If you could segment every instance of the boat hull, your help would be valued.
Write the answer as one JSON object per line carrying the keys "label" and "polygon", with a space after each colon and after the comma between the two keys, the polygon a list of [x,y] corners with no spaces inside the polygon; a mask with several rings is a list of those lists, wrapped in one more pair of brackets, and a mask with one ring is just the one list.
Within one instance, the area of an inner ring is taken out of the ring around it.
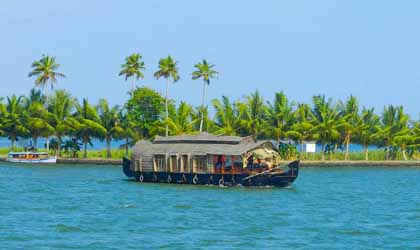
{"label": "boat hull", "polygon": [[123,159],[123,171],[127,177],[133,177],[138,181],[142,183],[165,183],[180,184],[203,185],[235,186],[241,185],[242,186],[265,186],[286,187],[291,185],[296,179],[298,175],[299,165],[298,160],[289,164],[289,171],[283,172],[273,172],[263,173],[251,176],[249,173],[239,174],[229,174],[207,173],[184,173],[162,172],[134,172],[130,170],[130,161],[127,159]]}
{"label": "boat hull", "polygon": [[50,164],[51,163],[56,163],[57,159],[58,158],[52,157],[51,158],[39,159],[22,159],[10,158],[6,158],[7,163],[8,162],[19,163],[39,163],[41,164],[46,163]]}

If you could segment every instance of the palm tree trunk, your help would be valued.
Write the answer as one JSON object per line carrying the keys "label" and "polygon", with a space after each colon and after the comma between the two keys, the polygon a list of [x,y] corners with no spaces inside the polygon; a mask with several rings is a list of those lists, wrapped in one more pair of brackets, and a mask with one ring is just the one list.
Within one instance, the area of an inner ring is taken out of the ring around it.
{"label": "palm tree trunk", "polygon": [[207,82],[203,81],[203,85],[202,102],[201,119],[200,124],[200,128],[199,130],[201,134],[203,126],[204,114],[204,107],[205,103],[206,87],[206,83]]}
{"label": "palm tree trunk", "polygon": [[111,144],[110,146],[111,142],[111,138],[107,137],[106,139],[107,149],[107,158],[111,158]]}
{"label": "palm tree trunk", "polygon": [[85,139],[84,141],[84,158],[87,158],[87,143],[88,143]]}
{"label": "palm tree trunk", "polygon": [[126,137],[125,140],[126,138],[125,149],[125,155],[128,156],[128,141],[129,139],[127,135]]}
{"label": "palm tree trunk", "polygon": [[333,160],[337,159],[336,158],[336,153],[338,145],[336,144],[334,144],[333,156]]}
{"label": "palm tree trunk", "polygon": [[11,150],[13,151],[15,148],[15,144],[16,138],[17,137],[13,136],[11,138]]}
{"label": "palm tree trunk", "polygon": [[402,148],[402,153],[404,161],[405,160],[407,160],[406,151],[406,149],[404,148]]}
{"label": "palm tree trunk", "polygon": [[350,138],[347,138],[346,141],[346,146],[345,159],[343,160],[346,160],[347,162],[349,154],[349,150]]}
{"label": "palm tree trunk", "polygon": [[322,143],[322,147],[321,148],[322,151],[321,154],[322,152],[321,156],[321,160],[324,161],[325,159],[325,154],[324,153],[325,149],[325,145],[326,144]]}
{"label": "palm tree trunk", "polygon": [[168,109],[168,100],[169,84],[169,78],[167,78],[166,91],[165,98],[165,102],[166,118],[166,126],[165,135],[168,136],[169,134],[169,130],[167,121],[169,116]]}
{"label": "palm tree trunk", "polygon": [[368,161],[369,159],[369,152],[368,145],[365,145],[365,160]]}
{"label": "palm tree trunk", "polygon": [[33,138],[34,142],[34,152],[37,152],[37,144],[38,136],[34,136]]}
{"label": "palm tree trunk", "polygon": [[46,151],[49,152],[49,136],[47,136],[46,139]]}
{"label": "palm tree trunk", "polygon": [[61,137],[57,136],[57,142],[58,142],[56,155],[57,157],[61,157],[61,145],[62,141],[61,136],[59,136]]}

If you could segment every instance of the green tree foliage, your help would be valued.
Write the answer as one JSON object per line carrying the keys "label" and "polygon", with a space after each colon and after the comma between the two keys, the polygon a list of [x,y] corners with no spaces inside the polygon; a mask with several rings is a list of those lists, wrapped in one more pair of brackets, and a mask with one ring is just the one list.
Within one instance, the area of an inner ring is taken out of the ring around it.
{"label": "green tree foliage", "polygon": [[340,136],[339,125],[341,120],[337,106],[333,104],[332,99],[327,100],[325,96],[318,95],[313,97],[313,108],[311,113],[313,124],[314,125],[311,131],[313,138],[320,142],[322,146],[322,160],[326,159],[325,158],[325,145],[334,141],[338,140]]}
{"label": "green tree foliage", "polygon": [[210,80],[218,75],[218,72],[213,69],[214,65],[213,64],[209,64],[205,59],[201,62],[193,66],[197,69],[192,73],[192,79],[194,80],[202,78],[203,82],[202,102],[201,109],[201,117],[200,121],[199,132],[203,132],[204,112],[206,109],[205,101],[206,95],[206,85],[210,85]]}
{"label": "green tree foliage", "polygon": [[351,95],[348,100],[344,104],[340,102],[342,119],[341,122],[341,129],[343,133],[343,139],[345,146],[345,160],[348,160],[349,152],[349,148],[351,141],[352,137],[359,129],[362,124],[359,115],[359,108],[357,99]]}
{"label": "green tree foliage", "polygon": [[118,137],[124,139],[125,141],[124,145],[123,145],[125,149],[125,155],[128,156],[128,153],[129,145],[135,143],[131,142],[130,143],[130,139],[137,139],[138,137],[134,129],[136,127],[132,117],[128,114],[127,109],[124,108],[119,111],[118,115],[119,125],[122,129],[118,131],[119,133]]}
{"label": "green tree foliage", "polygon": [[240,134],[251,134],[255,142],[261,135],[266,132],[267,126],[266,120],[268,115],[267,108],[264,104],[264,98],[260,95],[258,91],[256,91],[250,95],[246,97],[245,102],[239,102],[237,103],[240,120],[240,125],[242,130]]}
{"label": "green tree foliage", "polygon": [[7,97],[7,100],[5,106],[5,112],[3,115],[3,132],[11,141],[11,150],[15,150],[15,143],[18,139],[18,138],[23,136],[27,134],[28,130],[26,128],[23,120],[24,114],[23,101],[25,97],[21,96],[12,95],[11,97]]}
{"label": "green tree foliage", "polygon": [[221,135],[237,135],[237,132],[240,125],[240,119],[238,111],[236,105],[230,102],[229,98],[223,95],[221,100],[215,98],[212,102],[213,106],[216,111],[214,121],[214,133]]}
{"label": "green tree foliage", "polygon": [[50,96],[48,104],[48,111],[51,115],[50,123],[54,128],[54,135],[57,140],[57,150],[56,152],[57,156],[61,156],[61,149],[63,142],[63,137],[72,135],[76,132],[77,128],[78,122],[72,115],[74,113],[77,102],[77,100],[69,93],[64,90],[56,90],[52,96]]}
{"label": "green tree foliage", "polygon": [[365,160],[369,160],[368,148],[370,145],[374,145],[376,140],[376,135],[378,132],[380,128],[380,118],[374,113],[374,109],[373,108],[371,109],[363,108],[361,115],[361,125],[355,132],[356,137],[356,141],[362,145],[364,149],[365,153]]}
{"label": "green tree foliage", "polygon": [[[165,119],[167,120],[169,117],[169,88],[171,77],[173,83],[177,82],[180,78],[179,74],[178,73],[178,68],[177,66],[178,62],[173,60],[171,56],[168,56],[168,57],[160,59],[159,62],[159,69],[154,74],[155,78],[158,79],[162,77],[166,79],[165,103]],[[165,134],[167,137],[169,133],[169,129],[168,124],[166,124]]]}
{"label": "green tree foliage", "polygon": [[303,150],[303,145],[305,140],[310,140],[312,136],[311,132],[314,126],[312,121],[311,118],[311,107],[307,104],[298,104],[297,108],[293,114],[294,118],[293,117],[294,122],[286,133],[286,136],[295,140],[299,142],[300,146],[300,151],[302,154]]}
{"label": "green tree foliage", "polygon": [[50,123],[51,119],[51,115],[48,111],[43,104],[36,101],[27,101],[30,103],[28,109],[24,113],[23,118],[25,122],[25,125],[28,131],[30,136],[32,137],[34,146],[34,150],[37,151],[38,143],[38,138],[43,137],[47,137],[51,136],[54,132],[54,127]]}
{"label": "green tree foliage", "polygon": [[167,123],[171,135],[180,135],[193,132],[193,125],[191,117],[192,113],[192,109],[190,105],[189,105],[185,102],[181,102],[176,111],[174,115],[171,115],[165,122]]}
{"label": "green tree foliage", "polygon": [[378,145],[385,146],[386,153],[385,156],[386,160],[391,159],[389,158],[395,159],[398,146],[404,146],[403,152],[404,158],[406,158],[405,153],[406,141],[407,137],[403,138],[409,133],[408,127],[409,117],[404,112],[402,106],[395,106],[391,105],[384,108],[382,115],[381,121],[381,125],[380,129],[377,134],[377,137],[381,143]]}
{"label": "green tree foliage", "polygon": [[140,78],[144,78],[144,74],[143,73],[145,69],[145,64],[142,60],[142,56],[138,53],[134,53],[129,56],[125,58],[125,63],[121,65],[121,69],[119,73],[119,76],[124,76],[126,82],[129,78],[133,78],[132,84],[131,87],[131,95],[132,97],[134,92],[135,86],[135,82],[139,80]]}
{"label": "green tree foliage", "polygon": [[111,158],[111,141],[114,139],[119,137],[122,133],[122,129],[120,125],[118,114],[119,114],[119,106],[110,107],[106,99],[100,99],[97,107],[97,111],[99,115],[100,123],[106,131],[102,138],[106,140],[107,154],[107,158]]}
{"label": "green tree foliage", "polygon": [[41,59],[33,62],[31,66],[32,70],[29,74],[28,76],[31,77],[36,77],[35,82],[36,86],[39,86],[45,89],[49,83],[50,85],[51,91],[53,90],[54,84],[56,84],[59,77],[63,78],[66,76],[62,73],[58,72],[57,71],[60,66],[58,63],[56,63],[55,57],[51,57],[47,55],[43,55]]}
{"label": "green tree foliage", "polygon": [[293,103],[289,103],[287,96],[282,92],[278,92],[280,93],[275,93],[275,97],[273,103],[268,102],[268,119],[269,123],[268,130],[268,136],[276,140],[277,142],[277,147],[280,143],[280,140],[288,137],[286,132],[290,132],[294,121],[293,112]]}
{"label": "green tree foliage", "polygon": [[75,114],[75,119],[76,117],[78,123],[75,127],[77,128],[76,133],[77,137],[83,141],[84,147],[84,158],[88,157],[87,156],[87,146],[88,144],[92,145],[91,141],[91,137],[102,138],[106,135],[106,130],[100,123],[100,119],[94,107],[90,105],[87,99],[83,99],[82,104],[79,104],[76,106],[77,110]]}
{"label": "green tree foliage", "polygon": [[133,97],[128,100],[127,104],[128,118],[130,122],[134,125],[134,129],[136,132],[139,138],[151,139],[156,134],[154,128],[158,127],[162,125],[164,120],[163,116],[165,99],[161,95],[155,91],[151,89],[146,87],[135,89]]}

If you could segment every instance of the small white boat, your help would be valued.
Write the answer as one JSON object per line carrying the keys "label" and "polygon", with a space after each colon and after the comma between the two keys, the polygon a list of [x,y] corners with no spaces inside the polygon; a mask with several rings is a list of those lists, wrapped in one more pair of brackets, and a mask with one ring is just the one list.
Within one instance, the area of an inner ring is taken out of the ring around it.
{"label": "small white boat", "polygon": [[50,155],[46,152],[9,152],[8,156],[6,160],[6,161],[10,162],[21,163],[56,163],[57,157],[53,156],[48,156]]}

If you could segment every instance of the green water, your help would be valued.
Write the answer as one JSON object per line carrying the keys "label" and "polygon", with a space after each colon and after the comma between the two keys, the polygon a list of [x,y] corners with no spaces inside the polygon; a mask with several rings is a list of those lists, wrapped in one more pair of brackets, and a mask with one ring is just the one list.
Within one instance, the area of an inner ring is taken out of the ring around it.
{"label": "green water", "polygon": [[140,184],[126,179],[118,167],[84,166],[41,166],[9,165],[0,162],[0,249],[7,249],[301,249],[420,249],[420,168],[306,168],[301,170],[300,175],[293,187],[285,189],[223,188],[216,187],[158,184]]}

